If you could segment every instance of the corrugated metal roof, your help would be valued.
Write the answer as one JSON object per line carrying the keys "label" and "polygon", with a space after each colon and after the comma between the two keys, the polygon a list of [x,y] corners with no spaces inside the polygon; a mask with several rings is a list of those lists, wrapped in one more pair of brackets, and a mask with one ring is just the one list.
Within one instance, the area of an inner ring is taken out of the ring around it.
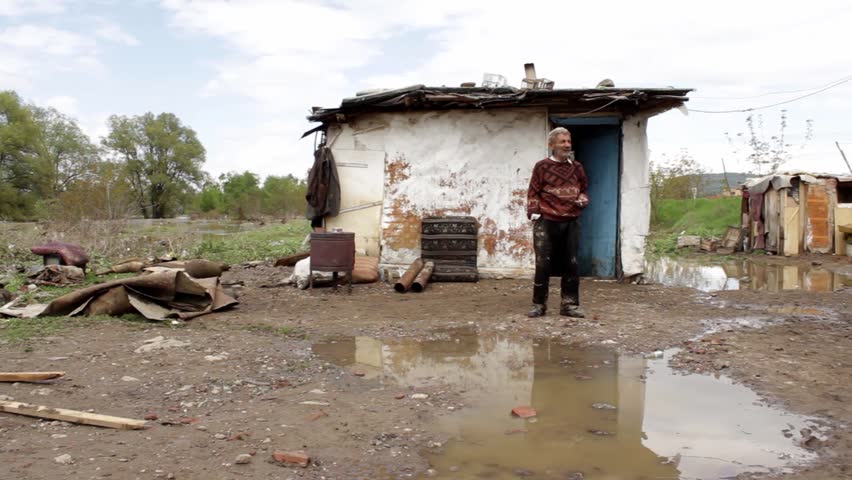
{"label": "corrugated metal roof", "polygon": [[424,85],[414,85],[404,88],[381,91],[343,99],[339,107],[329,108],[314,107],[312,114],[307,117],[310,121],[329,123],[341,121],[341,116],[372,112],[461,109],[476,109],[541,106],[567,114],[615,113],[625,115],[646,112],[658,113],[678,107],[688,100],[687,94],[693,89],[683,88],[622,88],[534,89],[519,89],[512,87],[489,88],[483,87],[428,87]]}

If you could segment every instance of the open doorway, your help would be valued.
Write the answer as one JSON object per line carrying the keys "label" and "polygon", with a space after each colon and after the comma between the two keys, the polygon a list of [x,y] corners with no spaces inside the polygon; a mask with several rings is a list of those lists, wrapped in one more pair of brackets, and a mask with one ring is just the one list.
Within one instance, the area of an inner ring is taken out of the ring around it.
{"label": "open doorway", "polygon": [[618,238],[619,196],[621,164],[621,120],[615,117],[565,118],[551,116],[552,127],[563,126],[571,132],[573,145],[577,160],[582,163],[589,179],[589,191],[590,203],[581,216],[581,239],[579,253],[580,275],[584,276],[614,278],[619,274],[618,249]]}

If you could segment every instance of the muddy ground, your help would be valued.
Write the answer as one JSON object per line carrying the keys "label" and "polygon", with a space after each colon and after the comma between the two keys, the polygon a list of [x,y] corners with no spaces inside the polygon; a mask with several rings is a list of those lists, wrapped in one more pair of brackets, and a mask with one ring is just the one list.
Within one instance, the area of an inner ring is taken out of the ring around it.
{"label": "muddy ground", "polygon": [[[62,370],[66,377],[46,384],[0,384],[0,394],[19,401],[150,420],[147,430],[123,431],[0,414],[0,477],[20,479],[76,478],[85,479],[178,479],[303,478],[310,479],[403,478],[422,475],[429,465],[424,454],[447,440],[431,428],[438,416],[458,414],[446,407],[461,403],[461,393],[437,388],[419,390],[384,379],[358,376],[359,372],[329,364],[312,353],[311,344],[325,338],[355,335],[426,338],[447,327],[468,327],[483,333],[499,331],[526,337],[546,337],[580,345],[605,344],[624,353],[643,353],[680,346],[671,364],[684,371],[726,375],[751,387],[769,402],[796,413],[819,417],[830,430],[808,446],[819,454],[819,461],[783,477],[793,479],[852,478],[852,307],[852,290],[847,287],[827,293],[734,291],[706,293],[690,289],[583,280],[580,293],[588,317],[580,321],[558,316],[556,279],[548,316],[531,321],[524,316],[531,300],[530,280],[484,280],[475,284],[431,284],[423,294],[396,294],[388,284],[355,285],[353,295],[327,288],[304,291],[289,287],[262,288],[286,277],[289,269],[261,266],[234,268],[223,276],[225,282],[244,281],[238,308],[198,318],[180,326],[121,321],[74,326],[74,321],[54,336],[0,345],[0,363],[6,371]],[[275,450],[305,450],[313,460],[308,468],[282,466],[271,459]],[[160,336],[187,344],[146,353],[134,353],[145,341]],[[742,325],[743,318],[764,322],[762,329]],[[849,268],[842,258],[824,257],[841,269]],[[427,401],[410,397],[416,392],[431,395]],[[54,459],[69,454],[65,465]],[[245,453],[247,464],[235,463]]]}

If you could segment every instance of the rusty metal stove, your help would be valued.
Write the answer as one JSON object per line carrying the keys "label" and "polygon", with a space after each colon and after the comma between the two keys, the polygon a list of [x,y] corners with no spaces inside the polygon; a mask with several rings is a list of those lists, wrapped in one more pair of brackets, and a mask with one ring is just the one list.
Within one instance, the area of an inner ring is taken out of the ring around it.
{"label": "rusty metal stove", "polygon": [[309,276],[310,288],[313,289],[313,271],[333,272],[333,284],[335,291],[338,286],[338,272],[346,272],[349,280],[348,291],[352,292],[352,281],[355,259],[355,246],[354,233],[348,232],[312,232],[310,239],[311,248],[310,253],[310,269]]}

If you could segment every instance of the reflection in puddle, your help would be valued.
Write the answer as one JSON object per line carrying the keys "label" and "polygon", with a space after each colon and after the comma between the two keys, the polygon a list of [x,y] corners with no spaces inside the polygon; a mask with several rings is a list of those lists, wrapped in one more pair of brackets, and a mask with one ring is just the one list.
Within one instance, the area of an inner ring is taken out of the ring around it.
{"label": "reflection in puddle", "polygon": [[645,276],[657,283],[670,286],[690,287],[703,291],[734,290],[743,289],[774,292],[785,290],[801,290],[815,292],[829,292],[845,286],[852,286],[852,276],[836,273],[829,270],[805,265],[782,265],[761,263],[750,259],[727,261],[709,264],[691,259],[676,259],[667,257],[646,260]]}
{"label": "reflection in puddle", "polygon": [[[741,472],[779,470],[815,457],[795,444],[795,438],[785,438],[781,430],[791,428],[797,433],[808,420],[763,406],[753,392],[724,378],[672,374],[666,361],[620,356],[606,349],[580,350],[545,340],[537,341],[497,336],[480,336],[457,330],[448,340],[426,341],[356,337],[316,344],[313,350],[323,359],[376,376],[388,377],[403,386],[445,386],[464,395],[465,408],[442,417],[436,426],[452,438],[442,452],[431,452],[428,459],[438,478],[515,478],[533,473],[535,478],[635,479],[644,478],[715,478],[735,476]],[[512,407],[529,404],[539,412],[537,418],[525,420],[510,416]]]}

